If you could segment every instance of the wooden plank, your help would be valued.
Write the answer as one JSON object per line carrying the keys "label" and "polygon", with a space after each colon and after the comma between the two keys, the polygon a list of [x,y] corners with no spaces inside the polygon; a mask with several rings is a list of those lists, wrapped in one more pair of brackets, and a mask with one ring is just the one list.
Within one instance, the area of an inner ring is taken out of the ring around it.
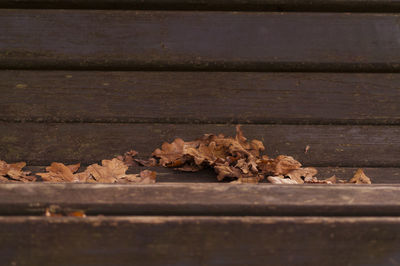
{"label": "wooden plank", "polygon": [[248,70],[317,71],[396,72],[400,70],[400,45],[398,41],[400,30],[398,26],[399,14],[298,13],[236,12],[112,11],[58,10],[9,10],[5,9],[0,12],[0,59],[0,68],[36,69],[40,68],[59,69],[167,69]]}
{"label": "wooden plank", "polygon": [[340,265],[397,265],[400,261],[400,241],[398,233],[400,229],[400,218],[333,218],[266,217],[262,218],[252,217],[92,217],[84,219],[67,217],[62,218],[30,217],[0,217],[0,245],[2,252],[2,262],[8,265],[98,265],[138,265],[266,265]]}
{"label": "wooden plank", "polygon": [[89,122],[169,122],[224,123],[228,121],[234,123],[293,123],[336,124],[352,123],[363,124],[400,124],[400,74],[307,73],[189,72],[111,72],[89,71],[0,71],[0,119],[4,121]]}
{"label": "wooden plank", "polygon": [[[179,137],[187,141],[193,140],[207,133],[224,134],[234,136],[234,125],[148,124],[133,124],[69,123],[65,124],[59,123],[50,124],[42,123],[0,123],[0,156],[3,161],[13,162],[22,160],[26,161],[31,165],[47,165],[53,161],[88,164],[121,154],[131,149],[139,151],[145,158],[165,141],[170,142]],[[400,167],[400,127],[394,126],[325,126],[303,125],[245,125],[243,129],[246,137],[262,140],[266,147],[266,153],[270,156],[276,156],[280,154],[288,154],[299,160],[305,165],[315,166],[370,167]],[[307,153],[304,152],[307,145],[310,147]]]}
{"label": "wooden plank", "polygon": [[241,185],[217,183],[161,183],[149,185],[87,184],[73,184],[28,183],[24,184],[0,184],[0,215],[44,215],[45,208],[54,205],[65,211],[79,209],[90,215],[195,215],[276,216],[398,216],[400,212],[400,185],[393,184],[389,185],[300,185],[246,184]]}
{"label": "wooden plank", "polygon": [[[146,169],[157,172],[157,182],[165,183],[169,182],[190,183],[217,183],[216,174],[214,170],[210,169],[205,169],[201,171],[192,173],[183,172],[168,168],[156,166],[157,167],[149,167],[139,166],[137,167],[132,167],[128,169],[127,173],[137,174]],[[400,183],[400,168],[376,168],[364,167],[363,170],[371,180],[373,184],[395,184]],[[318,172],[317,177],[320,179],[325,179],[334,175],[341,180],[349,180],[354,174],[358,168],[348,167],[317,167]],[[23,168],[34,173],[46,172],[45,171],[46,166],[32,166],[30,165]],[[82,165],[78,172],[84,171],[87,166]],[[263,182],[268,183],[265,179]]]}
{"label": "wooden plank", "polygon": [[0,0],[0,8],[49,8],[53,9],[57,8],[70,9],[132,9],[141,10],[146,9],[159,10],[212,10],[265,11],[310,11],[347,12],[400,12],[400,0],[382,0],[378,1],[374,0],[328,0],[313,2],[293,0],[198,0],[149,0],[145,1],[137,0],[40,0]]}

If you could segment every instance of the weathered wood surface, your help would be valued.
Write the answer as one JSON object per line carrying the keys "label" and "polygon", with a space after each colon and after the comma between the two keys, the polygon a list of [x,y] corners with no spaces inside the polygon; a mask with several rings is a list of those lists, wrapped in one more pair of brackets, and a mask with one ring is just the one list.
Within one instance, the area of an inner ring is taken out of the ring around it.
{"label": "weathered wood surface", "polygon": [[[179,137],[187,141],[194,140],[206,133],[223,134],[234,137],[235,127],[231,125],[147,124],[63,123],[0,123],[0,151],[1,159],[10,162],[25,160],[31,165],[47,165],[51,162],[56,161],[67,163],[91,163],[116,156],[132,149],[138,150],[143,157],[148,156],[165,141],[170,142]],[[315,166],[370,167],[400,167],[400,127],[392,126],[355,126],[293,125],[245,125],[243,129],[245,136],[251,139],[255,138],[263,141],[269,156],[276,156],[280,154],[291,155],[305,165]],[[305,149],[308,144],[309,150],[305,154]]]}
{"label": "weathered wood surface", "polygon": [[[157,181],[162,183],[167,182],[192,183],[202,183],[209,182],[218,183],[214,169],[204,169],[201,171],[190,173],[187,172],[177,171],[171,168],[160,167],[160,166],[153,167],[135,166],[128,169],[127,173],[137,174],[146,169],[157,172]],[[373,184],[393,184],[400,183],[400,168],[368,168],[363,167],[362,169],[371,180]],[[315,167],[318,171],[317,175],[318,179],[325,179],[335,175],[338,179],[347,181],[354,175],[358,168],[348,167]],[[34,173],[39,173],[46,172],[46,166],[33,166],[29,165],[24,168],[24,170]],[[84,171],[87,166],[82,164],[78,172]],[[229,182],[227,179],[222,182]],[[265,179],[263,182],[268,183]]]}
{"label": "weathered wood surface", "polygon": [[400,240],[398,232],[400,231],[400,218],[341,218],[263,217],[159,217],[92,217],[86,218],[0,217],[0,242],[2,261],[5,265],[164,265],[334,265],[398,265],[400,261]]}
{"label": "weathered wood surface", "polygon": [[257,10],[264,11],[324,11],[333,12],[337,11],[356,12],[396,12],[400,11],[400,0],[335,0],[313,1],[291,0],[193,0],[189,1],[185,0],[117,0],[119,1],[111,0],[0,0],[0,7],[5,8],[63,8],[96,9],[151,9],[174,10],[235,10],[242,11],[246,10],[253,11]]}
{"label": "weathered wood surface", "polygon": [[269,215],[284,216],[312,216],[400,216],[400,186],[395,184],[389,185],[293,185],[253,184],[247,185],[204,183],[169,183],[146,185],[89,184],[58,184],[28,183],[26,184],[0,184],[0,215],[43,215],[46,207],[55,205],[66,211],[80,209],[91,215],[101,214],[106,215],[227,215],[248,216],[252,215],[261,216]]}
{"label": "weathered wood surface", "polygon": [[400,70],[399,14],[391,14],[307,13],[279,13],[257,12],[198,12],[148,11],[50,10],[13,10],[3,9],[0,13],[0,68],[36,69],[40,68],[61,69],[199,69],[251,70],[262,71],[268,70],[342,71],[382,71],[391,72]]}
{"label": "weathered wood surface", "polygon": [[0,71],[0,119],[4,121],[89,122],[170,122],[182,123],[186,122],[209,123],[303,123],[326,124],[330,123],[343,124],[347,123],[368,124],[400,124],[400,74],[307,73],[189,72],[118,72],[78,71]]}

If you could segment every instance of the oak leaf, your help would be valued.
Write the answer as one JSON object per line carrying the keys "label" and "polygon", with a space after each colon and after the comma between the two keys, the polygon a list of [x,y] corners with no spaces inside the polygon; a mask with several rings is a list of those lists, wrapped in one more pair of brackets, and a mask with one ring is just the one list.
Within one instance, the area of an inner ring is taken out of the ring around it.
{"label": "oak leaf", "polygon": [[126,171],[128,170],[128,166],[123,162],[116,158],[111,159],[113,160],[102,160],[102,165],[96,164],[89,165],[85,171],[86,172],[90,174],[94,179],[96,181],[102,183],[114,183],[118,181],[118,179],[119,179],[126,176]]}
{"label": "oak leaf", "polygon": [[0,181],[3,182],[17,181],[24,182],[31,182],[36,181],[36,177],[34,176],[28,176],[32,173],[31,172],[21,170],[26,166],[26,162],[20,162],[12,164],[9,164],[4,161],[0,160]]}
{"label": "oak leaf", "polygon": [[72,165],[65,165],[61,163],[56,162],[52,162],[50,166],[46,167],[46,169],[47,173],[36,173],[44,180],[42,181],[53,182],[81,182],[80,178],[81,178],[79,174],[74,174],[79,168],[80,167],[80,163]]}

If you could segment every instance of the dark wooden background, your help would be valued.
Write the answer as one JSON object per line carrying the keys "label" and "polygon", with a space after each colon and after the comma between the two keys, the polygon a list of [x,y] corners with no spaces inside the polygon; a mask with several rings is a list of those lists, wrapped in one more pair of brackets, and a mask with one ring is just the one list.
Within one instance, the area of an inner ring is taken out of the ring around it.
{"label": "dark wooden background", "polygon": [[[312,1],[288,0],[144,0],[0,0],[0,159],[9,162],[26,161],[31,169],[39,170],[54,161],[87,165],[135,149],[145,158],[164,142],[179,137],[189,141],[206,133],[234,134],[234,125],[240,123],[246,136],[263,140],[268,155],[289,154],[308,166],[316,166],[322,178],[335,174],[347,180],[357,168],[364,168],[376,186],[273,186],[268,184],[235,186],[217,183],[212,170],[188,175],[157,167],[159,184],[154,186],[17,184],[0,184],[0,254],[5,265],[129,265],[134,261],[141,265],[400,265],[399,183],[400,177],[400,0],[334,0]],[[52,203],[67,209],[84,209],[91,217],[83,219],[73,217],[53,218],[37,217]]]}

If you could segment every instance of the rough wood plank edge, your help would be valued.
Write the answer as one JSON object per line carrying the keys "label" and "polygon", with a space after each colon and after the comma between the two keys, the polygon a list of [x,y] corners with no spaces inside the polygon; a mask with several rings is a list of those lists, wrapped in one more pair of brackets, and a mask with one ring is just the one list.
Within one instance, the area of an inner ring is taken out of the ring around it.
{"label": "rough wood plank edge", "polygon": [[400,72],[400,56],[397,52],[400,48],[397,40],[400,33],[398,29],[399,14],[345,13],[317,13],[239,12],[151,11],[60,10],[20,10],[2,9],[0,13],[2,44],[0,51],[0,69],[107,69],[212,70],[279,71]]}
{"label": "rough wood plank edge", "polygon": [[269,184],[247,185],[217,184],[196,183],[186,184],[175,183],[146,185],[66,184],[30,184],[0,184],[0,215],[43,215],[45,208],[55,204],[66,210],[83,209],[87,214],[94,215],[100,214],[107,215],[222,215],[253,216],[393,216],[400,215],[400,185],[275,185]]}
{"label": "rough wood plank edge", "polygon": [[308,217],[161,217],[90,217],[86,218],[0,217],[0,247],[2,251],[2,262],[6,265],[131,265],[175,265],[265,265],[353,265],[397,265],[399,261],[400,238],[398,233],[400,229],[400,217],[379,218],[375,217]]}
{"label": "rough wood plank edge", "polygon": [[[127,173],[137,174],[146,169],[157,172],[157,182],[169,182],[192,183],[218,183],[214,170],[210,169],[205,169],[201,171],[192,173],[177,171],[170,168],[160,167],[131,167]],[[371,180],[373,184],[393,184],[400,183],[400,168],[361,168]],[[349,180],[354,174],[358,168],[344,167],[317,167],[319,179],[325,179],[334,175],[341,180]],[[34,173],[45,172],[46,166],[28,166],[23,169]],[[78,172],[84,171],[87,167],[82,164]],[[269,183],[265,180],[261,182]]]}
{"label": "rough wood plank edge", "polygon": [[302,11],[325,12],[400,12],[400,1],[396,0],[382,0],[378,1],[374,0],[331,0],[317,1],[279,0],[205,0],[169,0],[165,1],[157,0],[147,0],[145,1],[139,0],[42,0],[0,0],[0,8],[32,8],[41,9],[45,8],[54,9],[111,9],[162,10],[210,10],[253,11]]}
{"label": "rough wood plank edge", "polygon": [[225,72],[157,72],[41,71],[0,71],[0,120],[10,122],[88,122],[127,123],[216,123],[269,124],[273,123],[294,124],[349,124],[400,125],[400,74],[330,73],[253,73],[243,72],[237,73]]}
{"label": "rough wood plank edge", "polygon": [[[233,125],[210,124],[204,125],[182,124],[136,124],[72,123],[67,124],[59,123],[50,124],[42,123],[0,123],[0,159],[11,163],[18,161],[25,161],[30,165],[48,165],[52,162],[91,164],[106,159],[110,159],[132,149],[137,150],[143,158],[148,156],[165,141],[171,142],[178,137],[188,141],[196,139],[207,133],[222,134],[229,136],[235,136],[235,129]],[[282,154],[290,155],[305,165],[317,167],[339,166],[344,167],[400,167],[400,126],[353,126],[277,125],[246,125],[241,128],[247,138],[263,140],[266,150],[266,154],[272,157]],[[310,147],[307,153],[304,152],[307,145]]]}

